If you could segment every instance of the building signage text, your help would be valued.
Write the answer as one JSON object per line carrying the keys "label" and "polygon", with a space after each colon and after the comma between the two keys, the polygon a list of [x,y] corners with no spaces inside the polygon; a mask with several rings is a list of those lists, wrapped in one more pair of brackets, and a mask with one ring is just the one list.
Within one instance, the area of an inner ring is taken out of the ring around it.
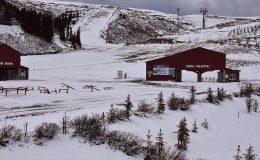
{"label": "building signage text", "polygon": [[186,65],[186,68],[210,68],[212,66],[208,65]]}
{"label": "building signage text", "polygon": [[14,65],[13,62],[0,62],[0,66],[13,66]]}

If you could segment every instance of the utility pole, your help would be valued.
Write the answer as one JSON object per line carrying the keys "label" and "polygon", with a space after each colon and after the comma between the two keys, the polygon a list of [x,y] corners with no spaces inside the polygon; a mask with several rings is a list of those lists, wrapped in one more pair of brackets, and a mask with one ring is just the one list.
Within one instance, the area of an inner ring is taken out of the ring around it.
{"label": "utility pole", "polygon": [[177,16],[178,14],[177,23],[177,30],[179,33],[180,25],[180,8],[175,9],[177,10]]}
{"label": "utility pole", "polygon": [[205,29],[205,21],[206,15],[208,11],[208,9],[206,8],[201,8],[200,11],[203,15],[203,21],[202,19],[203,25],[203,29]]}

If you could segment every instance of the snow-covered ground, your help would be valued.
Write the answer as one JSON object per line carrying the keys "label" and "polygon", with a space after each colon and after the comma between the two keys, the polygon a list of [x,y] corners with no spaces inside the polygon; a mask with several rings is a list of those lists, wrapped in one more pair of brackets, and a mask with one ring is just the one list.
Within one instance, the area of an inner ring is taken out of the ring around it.
{"label": "snow-covered ground", "polygon": [[[0,83],[1,86],[12,87],[28,86],[37,89],[38,85],[47,87],[51,90],[62,88],[60,83],[65,83],[70,85],[77,90],[70,90],[69,93],[47,94],[41,94],[37,90],[28,92],[26,96],[22,94],[11,93],[7,97],[2,93],[0,93],[1,118],[0,125],[14,124],[21,128],[25,122],[29,122],[29,132],[42,122],[53,122],[60,123],[65,111],[72,118],[85,113],[98,113],[107,112],[111,104],[115,105],[123,102],[127,95],[130,93],[136,108],[138,102],[144,99],[154,103],[158,93],[162,91],[166,100],[172,92],[181,97],[188,97],[188,86],[195,85],[199,92],[205,92],[209,86],[215,91],[218,87],[224,87],[228,93],[239,90],[241,83],[212,83],[208,82],[196,83],[196,74],[189,72],[183,72],[183,83],[167,82],[154,82],[162,85],[160,86],[149,86],[134,81],[145,79],[145,61],[140,61],[133,63],[126,63],[118,56],[117,49],[109,49],[102,52],[98,51],[84,50],[66,54],[52,55],[30,56],[22,57],[22,64],[30,67],[30,80],[26,81],[6,81]],[[110,127],[112,129],[127,131],[134,133],[144,138],[148,129],[152,130],[153,138],[161,127],[168,145],[173,147],[176,142],[176,135],[173,134],[180,119],[185,116],[188,120],[189,128],[196,117],[199,125],[204,119],[208,119],[210,127],[208,131],[199,126],[199,134],[191,134],[191,143],[187,152],[188,157],[193,158],[205,158],[215,160],[221,159],[226,160],[230,159],[234,153],[237,145],[241,145],[243,150],[251,144],[253,145],[256,153],[260,154],[259,136],[260,128],[258,124],[260,117],[259,113],[250,114],[246,113],[244,98],[236,98],[232,101],[226,101],[219,105],[203,104],[197,104],[193,106],[191,111],[187,112],[175,111],[177,112],[167,110],[165,115],[159,117],[145,118],[140,118],[134,117],[128,122],[120,122]],[[129,158],[119,152],[115,152],[105,146],[91,146],[88,144],[77,143],[77,140],[69,138],[60,134],[55,140],[41,147],[31,143],[0,150],[1,157],[5,159],[12,159],[16,156],[21,156],[29,152],[34,152],[34,155],[41,155],[51,160],[55,157],[47,157],[54,152],[62,152],[62,148],[68,152],[61,155],[57,154],[57,159],[69,159],[77,154],[81,155],[76,159],[84,159],[85,156],[92,156],[91,159],[100,159],[99,155],[100,151],[107,155],[107,159],[125,159]],[[243,77],[256,75],[251,80],[259,79],[259,75],[248,71],[250,67],[245,67],[241,73]],[[127,73],[129,78],[125,79],[115,79],[118,70],[122,70]],[[83,85],[95,85],[101,91],[90,92],[90,90],[83,89]],[[205,77],[213,77],[217,74],[213,72],[204,74]],[[103,87],[114,87],[114,90],[104,90]],[[203,94],[197,97],[201,100],[207,95]],[[241,118],[236,118],[239,111]],[[136,157],[133,159],[140,159],[140,157]],[[259,65],[255,67],[259,70]]]}
{"label": "snow-covered ground", "polygon": [[[208,24],[209,30],[200,30],[200,15],[183,16],[184,21],[192,23],[191,28],[196,31],[168,37],[183,41],[192,41],[191,44],[163,44],[131,45],[127,46],[107,44],[100,36],[110,21],[116,8],[110,7],[100,7],[92,5],[91,11],[87,11],[74,27],[75,31],[80,26],[83,50],[56,55],[22,56],[22,64],[30,68],[30,79],[25,81],[1,81],[0,86],[9,87],[34,87],[35,91],[30,91],[25,95],[12,92],[7,96],[0,92],[0,127],[9,124],[13,124],[22,129],[25,122],[29,123],[28,129],[31,131],[42,122],[53,122],[60,123],[65,112],[72,119],[77,116],[87,113],[89,114],[107,112],[112,104],[116,106],[124,101],[129,93],[135,106],[143,99],[156,104],[157,93],[163,92],[165,101],[173,92],[178,96],[187,98],[189,94],[189,87],[193,85],[197,88],[197,92],[205,92],[210,86],[215,92],[218,87],[223,88],[229,93],[236,92],[246,83],[251,83],[260,86],[260,57],[258,52],[254,50],[250,51],[246,54],[237,51],[227,55],[228,60],[248,63],[246,65],[236,66],[241,72],[241,83],[234,83],[196,82],[196,73],[183,71],[183,82],[157,82],[145,83],[145,60],[166,55],[170,51],[178,52],[198,43],[205,45],[205,41],[212,39],[217,40],[227,38],[228,33],[234,26],[220,30],[214,27],[215,25],[235,21],[235,19],[222,17],[209,19]],[[188,124],[190,128],[195,118],[199,127],[199,134],[191,134],[190,145],[186,153],[189,159],[205,158],[209,160],[230,160],[236,152],[237,145],[241,145],[242,153],[251,143],[259,160],[260,152],[260,142],[259,138],[260,128],[259,124],[260,118],[260,113],[247,114],[244,98],[235,98],[231,101],[227,100],[218,105],[214,105],[206,103],[198,103],[192,106],[190,111],[186,112],[166,110],[165,115],[143,118],[132,116],[129,122],[119,122],[109,127],[110,130],[119,130],[131,132],[143,138],[150,129],[154,138],[161,127],[168,145],[174,148],[177,141],[175,131],[180,120],[185,116],[188,120]],[[71,135],[59,135],[53,140],[48,142],[43,146],[37,146],[32,142],[12,145],[6,148],[0,148],[0,154],[1,160],[13,160],[19,157],[26,159],[60,159],[67,160],[74,159],[81,160],[85,159],[96,160],[123,160],[128,159],[139,160],[143,157],[129,157],[118,151],[112,151],[107,145],[95,146],[91,145],[78,138],[70,138]],[[53,9],[53,5],[58,7],[57,11],[64,10],[64,6],[74,8],[78,5],[84,10],[84,4],[48,0],[48,3],[55,3],[42,6]],[[69,93],[61,92],[49,94],[42,94],[37,90],[38,86],[47,87],[51,91],[62,88],[62,82],[71,86],[76,90],[69,90]],[[130,64],[126,62],[128,55],[138,55],[139,59]],[[117,79],[117,72],[120,70],[127,73],[128,79]],[[207,45],[206,47],[213,49],[223,49],[234,46]],[[101,91],[91,91],[82,87],[86,85],[95,85]],[[209,130],[202,128],[200,123],[206,118],[209,122]],[[206,72],[203,77],[217,78],[217,72]],[[0,33],[19,34],[15,26],[13,32],[1,29]],[[163,15],[162,13],[145,10],[140,11],[155,15]],[[200,100],[206,97],[206,94],[201,94],[196,97]],[[113,87],[115,90],[104,90],[104,87]],[[45,3],[45,0],[37,0],[37,2]],[[260,97],[252,97],[259,101]],[[251,26],[256,25],[252,22]],[[164,15],[170,18],[170,15]]]}

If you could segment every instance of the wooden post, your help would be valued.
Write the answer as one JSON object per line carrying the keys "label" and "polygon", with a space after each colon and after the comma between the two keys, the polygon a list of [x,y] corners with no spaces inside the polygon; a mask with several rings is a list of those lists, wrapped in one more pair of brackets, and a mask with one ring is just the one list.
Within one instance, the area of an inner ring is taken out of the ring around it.
{"label": "wooden post", "polygon": [[202,77],[202,73],[201,72],[197,72],[198,78],[197,76],[197,81],[200,82],[201,82]]}
{"label": "wooden post", "polygon": [[66,111],[65,114],[63,118],[62,123],[63,134],[67,134],[67,120]]}
{"label": "wooden post", "polygon": [[25,133],[24,137],[27,137],[27,133],[28,123],[27,121],[24,126]]}

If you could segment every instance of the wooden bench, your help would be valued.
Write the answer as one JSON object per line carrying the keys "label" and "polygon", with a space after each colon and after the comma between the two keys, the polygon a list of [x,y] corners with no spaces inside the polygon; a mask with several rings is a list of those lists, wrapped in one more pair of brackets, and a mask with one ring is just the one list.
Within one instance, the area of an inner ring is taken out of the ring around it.
{"label": "wooden bench", "polygon": [[104,90],[114,90],[114,87],[104,87]]}
{"label": "wooden bench", "polygon": [[19,91],[24,91],[24,93],[26,96],[28,89],[27,87],[20,87],[16,88],[1,88],[3,94],[4,90],[5,92],[6,97],[8,94],[8,92],[15,91],[16,91],[16,94],[19,94]]}
{"label": "wooden bench", "polygon": [[59,89],[59,92],[64,91],[66,91],[67,94],[69,90],[68,88],[63,88],[65,89]]}
{"label": "wooden bench", "polygon": [[92,93],[94,90],[101,91],[95,87],[97,86],[91,85],[87,85],[83,86],[83,89],[90,89]]}

